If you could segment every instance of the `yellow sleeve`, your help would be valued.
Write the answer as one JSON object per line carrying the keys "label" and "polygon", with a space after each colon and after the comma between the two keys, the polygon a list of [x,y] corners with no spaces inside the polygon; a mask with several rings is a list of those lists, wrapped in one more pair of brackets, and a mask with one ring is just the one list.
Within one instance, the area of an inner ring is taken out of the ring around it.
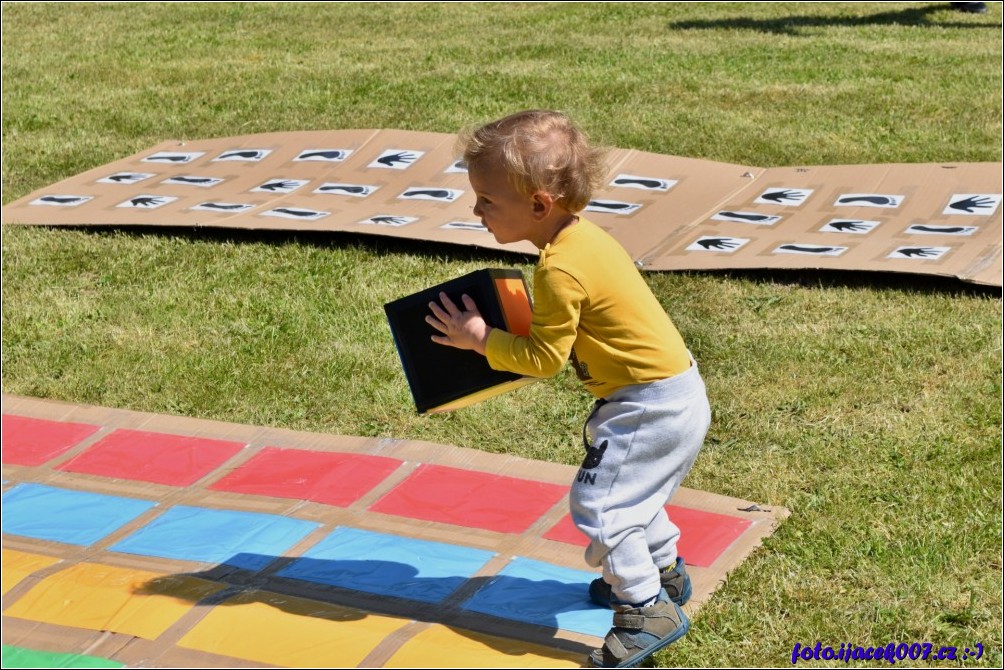
{"label": "yellow sleeve", "polygon": [[558,373],[568,359],[577,335],[579,316],[587,298],[584,290],[579,283],[563,271],[545,267],[537,267],[534,278],[534,295],[533,316],[529,336],[520,336],[498,329],[492,330],[486,343],[486,356],[489,364],[493,369],[510,371],[523,375],[537,377],[549,377]]}

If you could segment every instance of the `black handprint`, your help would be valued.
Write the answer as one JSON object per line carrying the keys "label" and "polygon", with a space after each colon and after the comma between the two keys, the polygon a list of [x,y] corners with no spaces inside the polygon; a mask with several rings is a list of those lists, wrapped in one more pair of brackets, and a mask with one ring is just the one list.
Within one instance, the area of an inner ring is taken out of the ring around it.
{"label": "black handprint", "polygon": [[794,251],[802,253],[813,253],[820,254],[834,251],[836,247],[806,247],[793,244],[784,244],[779,247],[779,249],[783,249],[789,251]]}
{"label": "black handprint", "polygon": [[735,241],[728,238],[709,238],[698,240],[697,243],[706,249],[713,249],[726,250],[735,248],[739,246],[738,242]]}
{"label": "black handprint", "polygon": [[899,254],[909,257],[913,257],[917,256],[921,257],[938,256],[938,251],[934,249],[924,248],[903,248],[898,250]]}
{"label": "black handprint", "polygon": [[150,207],[164,204],[165,200],[161,197],[149,196],[139,196],[128,201],[134,206],[139,207]]}
{"label": "black handprint", "polygon": [[960,201],[949,204],[949,208],[967,212],[972,214],[975,208],[988,208],[994,206],[994,199],[983,196],[970,196],[970,197]]}
{"label": "black handprint", "polygon": [[868,226],[862,221],[834,221],[829,224],[829,227],[833,228],[842,232],[855,232],[867,230]]}
{"label": "black handprint", "polygon": [[718,216],[724,216],[757,222],[758,221],[767,221],[776,218],[775,216],[727,211],[721,211]]}
{"label": "black handprint", "polygon": [[891,205],[895,203],[894,199],[888,196],[875,195],[873,196],[848,196],[838,199],[837,204],[849,204],[857,202],[864,202],[880,206],[887,205]]}
{"label": "black handprint", "polygon": [[660,180],[637,178],[618,178],[613,181],[613,183],[618,185],[635,184],[643,186],[647,188],[654,189],[664,188],[666,185],[665,181]]}
{"label": "black handprint", "polygon": [[761,197],[761,199],[771,201],[780,204],[784,201],[797,201],[804,198],[805,194],[797,191],[789,190],[783,190],[769,193],[764,193]]}
{"label": "black handprint", "polygon": [[419,157],[412,153],[403,151],[393,154],[383,156],[377,159],[376,162],[389,167],[394,165],[396,163],[408,164],[413,162]]}
{"label": "black handprint", "polygon": [[262,190],[274,191],[294,189],[298,184],[293,181],[283,180],[279,180],[281,181],[269,182],[259,187]]}
{"label": "black handprint", "polygon": [[302,160],[314,158],[321,158],[327,160],[337,160],[343,158],[345,152],[338,150],[323,150],[319,151],[310,151],[302,153],[298,158]]}
{"label": "black handprint", "polygon": [[405,217],[389,216],[375,216],[370,219],[373,223],[389,225],[402,225],[408,222]]}
{"label": "black handprint", "polygon": [[125,182],[137,181],[143,178],[145,175],[133,174],[115,174],[117,175],[112,175],[107,178],[108,181],[113,181],[118,183]]}

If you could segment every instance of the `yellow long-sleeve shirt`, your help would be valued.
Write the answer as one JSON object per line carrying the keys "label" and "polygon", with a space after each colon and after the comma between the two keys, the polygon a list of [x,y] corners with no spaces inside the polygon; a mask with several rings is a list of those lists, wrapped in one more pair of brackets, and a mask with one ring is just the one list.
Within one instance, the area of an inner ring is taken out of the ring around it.
{"label": "yellow long-sleeve shirt", "polygon": [[486,341],[486,357],[491,368],[536,377],[550,377],[557,373],[571,355],[578,376],[593,395],[604,398],[624,386],[651,382],[673,376],[690,368],[690,356],[682,337],[643,279],[627,253],[611,236],[591,222],[581,218],[578,222],[561,230],[554,240],[542,250],[534,274],[534,295],[533,318],[528,336],[519,336],[494,328]]}

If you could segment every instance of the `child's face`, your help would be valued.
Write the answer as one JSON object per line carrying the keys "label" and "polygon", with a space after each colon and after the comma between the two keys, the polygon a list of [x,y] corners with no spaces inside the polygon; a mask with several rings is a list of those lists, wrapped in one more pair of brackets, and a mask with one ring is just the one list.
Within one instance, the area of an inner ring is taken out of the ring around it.
{"label": "child's face", "polygon": [[522,195],[511,185],[505,172],[494,161],[469,170],[468,177],[477,199],[473,212],[494,236],[497,242],[503,244],[525,240],[533,241],[540,235],[539,218],[534,216],[536,202],[534,198]]}

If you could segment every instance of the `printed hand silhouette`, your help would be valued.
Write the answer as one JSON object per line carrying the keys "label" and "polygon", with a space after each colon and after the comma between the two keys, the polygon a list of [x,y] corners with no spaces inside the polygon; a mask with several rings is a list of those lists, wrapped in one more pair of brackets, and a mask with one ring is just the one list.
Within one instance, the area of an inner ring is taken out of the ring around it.
{"label": "printed hand silhouette", "polygon": [[707,238],[709,239],[698,240],[697,243],[706,249],[715,249],[726,250],[735,248],[739,246],[739,243],[727,238]]}
{"label": "printed hand silhouette", "polygon": [[405,164],[409,164],[415,161],[419,157],[413,153],[403,151],[396,153],[380,157],[375,161],[379,163],[388,166],[388,167],[398,163]]}
{"label": "printed hand silhouette", "polygon": [[990,208],[994,206],[994,199],[982,196],[970,196],[970,197],[960,201],[948,204],[950,208],[971,213],[976,209]]}
{"label": "printed hand silhouette", "polygon": [[149,196],[140,196],[130,200],[130,202],[133,206],[142,207],[148,207],[162,204],[166,201],[161,197]]}
{"label": "printed hand silhouette", "polygon": [[259,187],[262,190],[274,191],[281,190],[287,190],[295,188],[298,184],[296,182],[287,180],[279,180],[281,181],[269,182]]}
{"label": "printed hand silhouette", "polygon": [[854,232],[866,230],[869,228],[862,221],[837,221],[829,223],[829,227],[836,229],[842,232]]}
{"label": "printed hand silhouette", "polygon": [[898,250],[898,253],[908,257],[924,257],[937,256],[938,254],[937,250],[926,248],[904,248]]}
{"label": "printed hand silhouette", "polygon": [[806,195],[797,191],[787,190],[782,190],[764,194],[760,197],[765,200],[769,200],[780,204],[783,201],[797,201],[803,199]]}
{"label": "printed hand silhouette", "polygon": [[373,216],[370,220],[375,223],[390,225],[402,225],[408,222],[405,217],[389,216]]}

